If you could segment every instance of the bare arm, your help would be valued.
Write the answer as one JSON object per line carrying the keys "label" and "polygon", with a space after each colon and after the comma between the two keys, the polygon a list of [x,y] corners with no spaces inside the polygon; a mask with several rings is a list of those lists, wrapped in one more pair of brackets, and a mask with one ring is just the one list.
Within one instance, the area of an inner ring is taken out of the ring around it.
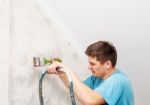
{"label": "bare arm", "polygon": [[74,90],[75,94],[81,103],[85,105],[98,105],[106,103],[104,102],[106,101],[102,98],[104,97],[101,97],[98,93],[91,89],[87,86],[81,81],[79,79],[76,74],[72,71],[71,70],[69,71],[72,76],[72,77],[74,84]]}
{"label": "bare arm", "polygon": [[69,84],[68,79],[65,73],[61,74],[58,74],[59,77],[66,87],[69,87]]}
{"label": "bare arm", "polygon": [[63,65],[60,63],[57,62],[55,63],[50,66],[48,71],[51,73],[59,74],[59,76],[65,85],[68,87],[68,82],[67,78],[65,74],[61,75],[63,74],[60,75],[58,72],[57,70],[56,72],[56,67],[61,67],[62,70],[60,71],[64,71],[66,70],[71,74],[74,85],[74,92],[79,101],[84,105],[97,105],[104,104],[105,102],[105,101],[102,96],[101,97],[98,93],[91,89],[87,86],[81,81],[80,80],[76,74],[71,70],[67,67]]}

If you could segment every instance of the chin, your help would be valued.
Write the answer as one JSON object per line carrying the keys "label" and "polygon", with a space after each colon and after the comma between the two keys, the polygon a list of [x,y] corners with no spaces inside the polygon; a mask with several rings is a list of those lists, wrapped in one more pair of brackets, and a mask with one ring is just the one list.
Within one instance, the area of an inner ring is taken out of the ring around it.
{"label": "chin", "polygon": [[92,73],[92,75],[98,77],[96,74]]}
{"label": "chin", "polygon": [[93,76],[102,78],[102,76],[94,74],[93,72],[92,75]]}

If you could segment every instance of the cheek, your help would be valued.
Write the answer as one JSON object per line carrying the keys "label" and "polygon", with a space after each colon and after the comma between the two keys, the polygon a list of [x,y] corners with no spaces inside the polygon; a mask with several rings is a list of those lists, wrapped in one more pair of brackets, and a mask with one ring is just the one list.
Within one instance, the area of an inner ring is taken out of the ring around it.
{"label": "cheek", "polygon": [[96,66],[92,68],[95,69],[93,70],[100,71],[101,68],[98,66]]}
{"label": "cheek", "polygon": [[95,70],[99,72],[103,72],[104,71],[104,67],[102,66],[95,66],[94,69]]}

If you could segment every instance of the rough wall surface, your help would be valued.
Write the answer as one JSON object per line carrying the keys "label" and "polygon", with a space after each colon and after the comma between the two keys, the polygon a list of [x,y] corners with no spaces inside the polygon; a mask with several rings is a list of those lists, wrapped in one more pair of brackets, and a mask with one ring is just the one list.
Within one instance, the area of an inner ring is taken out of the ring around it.
{"label": "rough wall surface", "polygon": [[[87,68],[83,65],[85,64],[82,59],[79,53],[76,49],[72,43],[69,38],[65,37],[65,31],[60,26],[61,23],[57,22],[49,13],[49,17],[44,14],[42,9],[35,3],[37,1],[29,0],[11,0],[11,24],[10,29],[11,27],[10,48],[10,59],[9,88],[9,103],[12,105],[39,105],[38,84],[39,80],[39,76],[40,70],[36,70],[33,66],[32,60],[34,56],[42,57],[43,56],[50,58],[53,57],[61,57],[64,63],[70,67],[76,72],[77,72],[82,79],[88,74],[85,73]],[[63,85],[56,75],[46,75],[43,81],[43,85],[44,105],[71,105],[70,97],[69,92],[64,85]]]}
{"label": "rough wall surface", "polygon": [[1,83],[0,88],[0,105],[8,105],[8,75],[9,67],[8,69],[9,65],[8,67],[9,51],[9,0],[0,0],[0,85]]}

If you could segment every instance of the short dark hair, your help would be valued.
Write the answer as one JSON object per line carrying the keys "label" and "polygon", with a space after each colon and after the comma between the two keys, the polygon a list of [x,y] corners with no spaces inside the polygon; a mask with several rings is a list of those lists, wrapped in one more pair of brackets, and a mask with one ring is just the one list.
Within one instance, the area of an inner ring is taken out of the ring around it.
{"label": "short dark hair", "polygon": [[110,60],[112,64],[113,67],[115,67],[117,60],[117,53],[116,49],[111,42],[105,41],[100,41],[96,42],[88,46],[85,52],[87,56],[93,57],[97,57],[95,58],[103,64],[107,61]]}

